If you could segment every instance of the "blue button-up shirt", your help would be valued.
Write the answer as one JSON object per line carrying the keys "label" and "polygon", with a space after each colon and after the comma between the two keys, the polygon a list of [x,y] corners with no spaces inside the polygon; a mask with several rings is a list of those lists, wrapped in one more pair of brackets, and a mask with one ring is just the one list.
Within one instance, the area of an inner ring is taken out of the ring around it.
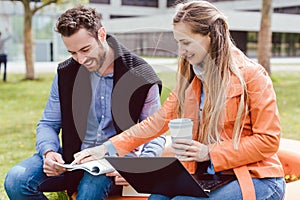
{"label": "blue button-up shirt", "polygon": [[[93,95],[88,118],[87,132],[83,141],[81,149],[96,146],[101,144],[107,140],[112,136],[116,134],[111,114],[111,96],[113,85],[113,74],[109,74],[104,77],[97,73],[91,73],[91,83]],[[58,137],[61,127],[61,116],[58,87],[58,77],[56,75],[53,81],[48,100],[41,119],[38,123],[36,137],[36,148],[40,155],[43,155],[47,150],[52,150],[57,152],[61,150],[59,137]],[[160,102],[158,85],[153,85],[150,89],[146,98],[139,120],[143,120],[148,116],[152,114],[160,108]],[[155,139],[144,145],[140,153],[140,156],[158,156],[162,153],[165,143],[165,136],[163,135]],[[138,148],[129,155],[134,156],[137,156]]]}

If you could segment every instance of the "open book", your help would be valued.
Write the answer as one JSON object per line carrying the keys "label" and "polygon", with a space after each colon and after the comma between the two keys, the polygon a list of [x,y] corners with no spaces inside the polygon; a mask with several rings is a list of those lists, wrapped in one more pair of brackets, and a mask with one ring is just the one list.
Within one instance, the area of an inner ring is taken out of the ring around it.
{"label": "open book", "polygon": [[98,176],[96,175],[105,174],[111,172],[112,172],[115,170],[106,159],[99,159],[101,160],[96,160],[80,164],[76,164],[72,165],[68,164],[63,164],[53,161],[56,165],[66,168],[67,171],[71,171],[81,169],[86,171],[93,175]]}

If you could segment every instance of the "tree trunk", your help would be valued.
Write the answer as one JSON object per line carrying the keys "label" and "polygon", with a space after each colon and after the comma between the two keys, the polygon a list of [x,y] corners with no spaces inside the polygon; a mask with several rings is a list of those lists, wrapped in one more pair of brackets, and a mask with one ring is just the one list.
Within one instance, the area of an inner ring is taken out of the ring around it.
{"label": "tree trunk", "polygon": [[272,40],[271,20],[272,12],[273,12],[272,7],[272,0],[263,0],[263,2],[261,14],[261,22],[260,29],[258,37],[258,63],[260,63],[266,70],[269,74],[271,74],[270,61],[271,56]]}
{"label": "tree trunk", "polygon": [[33,51],[32,32],[32,20],[33,14],[30,8],[30,1],[27,2],[24,2],[24,54],[26,65],[26,75],[25,79],[27,79],[31,80],[35,79],[34,65],[33,58]]}
{"label": "tree trunk", "polygon": [[[66,0],[45,0],[41,1],[23,0],[18,0],[16,1],[20,1],[23,4],[24,8],[24,54],[26,66],[26,72],[25,79],[29,80],[33,80],[37,77],[35,77],[34,66],[33,45],[32,34],[32,22],[34,14],[39,10],[53,3],[74,3],[74,5],[79,4],[88,3],[88,1],[86,0],[72,0],[74,1]],[[31,10],[30,3],[33,2],[31,3],[42,2],[38,4],[35,4],[35,5]],[[11,0],[11,1],[15,1],[16,0]]]}

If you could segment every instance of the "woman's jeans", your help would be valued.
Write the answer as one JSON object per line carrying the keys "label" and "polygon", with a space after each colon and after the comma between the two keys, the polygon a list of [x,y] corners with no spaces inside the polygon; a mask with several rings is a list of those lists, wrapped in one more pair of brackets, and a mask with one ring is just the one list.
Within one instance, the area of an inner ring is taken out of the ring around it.
{"label": "woman's jeans", "polygon": [[[62,191],[66,189],[64,181],[63,176],[48,177],[43,171],[43,160],[37,153],[31,157],[14,166],[7,174],[4,184],[6,192],[10,200],[24,200],[28,199],[33,200],[39,200],[48,199],[42,192],[51,192]],[[93,200],[101,200],[107,197],[113,183],[113,179],[104,175],[94,176],[86,172],[85,172],[83,177],[78,187],[78,193],[76,199],[79,200],[85,199],[84,200],[90,199]]]}
{"label": "woman's jeans", "polygon": [[[255,189],[256,195],[256,199],[259,200],[280,200],[284,199],[285,188],[286,184],[284,178],[266,178],[262,179],[252,178]],[[218,190],[212,191],[209,195],[209,199],[220,200],[241,200],[242,196],[239,184],[237,180],[235,180],[222,187],[217,189]],[[176,200],[207,200],[207,198],[202,198],[182,196],[177,196],[173,198],[169,198],[165,196],[156,194],[152,194],[151,196],[150,194],[149,200],[171,200],[169,199]]]}

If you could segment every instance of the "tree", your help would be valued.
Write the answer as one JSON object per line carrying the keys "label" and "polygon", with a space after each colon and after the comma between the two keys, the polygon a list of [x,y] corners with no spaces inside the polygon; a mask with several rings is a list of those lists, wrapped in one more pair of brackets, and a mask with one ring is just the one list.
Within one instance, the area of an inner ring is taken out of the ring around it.
{"label": "tree", "polygon": [[271,74],[270,61],[271,56],[272,40],[271,20],[272,12],[273,14],[272,4],[272,0],[263,0],[262,5],[261,16],[261,20],[260,29],[258,37],[258,61],[266,70],[269,74]]}
{"label": "tree", "polygon": [[[25,79],[30,80],[34,80],[35,78],[34,66],[33,55],[33,48],[32,27],[32,22],[34,14],[38,11],[51,4],[66,3],[72,2],[73,3],[78,3],[78,1],[66,0],[10,0],[13,1],[19,1],[23,4],[24,8],[24,54],[26,66],[26,72]],[[81,3],[86,3],[86,1],[82,0]]]}

